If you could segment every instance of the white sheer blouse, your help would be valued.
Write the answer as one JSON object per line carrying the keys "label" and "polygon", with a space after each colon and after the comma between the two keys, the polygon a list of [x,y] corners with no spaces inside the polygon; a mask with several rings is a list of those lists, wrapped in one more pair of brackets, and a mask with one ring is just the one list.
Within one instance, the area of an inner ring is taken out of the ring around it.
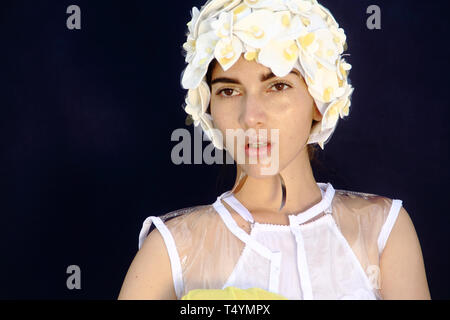
{"label": "white sheer blouse", "polygon": [[402,201],[375,195],[334,189],[331,183],[317,183],[322,192],[322,200],[304,212],[289,216],[289,225],[262,224],[254,221],[251,213],[228,191],[219,196],[213,204],[182,209],[160,216],[150,216],[144,222],[139,237],[139,249],[147,236],[153,223],[163,237],[170,259],[174,286],[178,300],[192,289],[222,289],[231,285],[243,289],[257,287],[282,295],[289,299],[381,299],[379,259],[402,205]]}

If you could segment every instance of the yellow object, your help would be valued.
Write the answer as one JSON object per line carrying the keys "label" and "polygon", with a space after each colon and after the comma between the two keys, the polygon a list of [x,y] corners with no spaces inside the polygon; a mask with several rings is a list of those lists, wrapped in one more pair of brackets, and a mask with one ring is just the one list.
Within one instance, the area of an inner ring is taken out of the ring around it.
{"label": "yellow object", "polygon": [[180,299],[183,300],[289,300],[281,295],[277,294],[258,288],[241,289],[233,286],[229,286],[224,289],[195,289],[190,291]]}

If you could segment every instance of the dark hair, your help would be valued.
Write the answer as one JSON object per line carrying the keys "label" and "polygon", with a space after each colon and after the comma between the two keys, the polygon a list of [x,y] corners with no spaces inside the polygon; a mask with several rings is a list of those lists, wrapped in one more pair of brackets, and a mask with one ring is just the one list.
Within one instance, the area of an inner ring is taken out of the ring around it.
{"label": "dark hair", "polygon": [[[308,154],[311,165],[318,164],[318,158],[319,146],[316,144],[308,144],[307,147]],[[206,80],[210,90],[210,92],[212,91],[211,84],[212,76],[212,72],[217,63],[217,59],[213,59],[209,65],[208,70],[206,76]],[[311,128],[319,121],[314,120],[313,120]],[[208,106],[208,108],[206,112],[210,114],[210,106]]]}

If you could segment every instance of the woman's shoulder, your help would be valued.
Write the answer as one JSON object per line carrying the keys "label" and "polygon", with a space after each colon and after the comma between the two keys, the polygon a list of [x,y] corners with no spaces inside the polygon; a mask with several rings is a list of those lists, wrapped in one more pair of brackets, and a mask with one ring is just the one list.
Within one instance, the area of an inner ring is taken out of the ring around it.
{"label": "woman's shoulder", "polygon": [[379,254],[382,252],[393,225],[402,207],[402,201],[385,195],[363,192],[344,190],[336,190],[333,209],[333,216],[341,231],[351,246],[355,248],[373,248],[372,253],[376,255],[371,258],[378,259]]}
{"label": "woman's shoulder", "polygon": [[390,209],[394,202],[395,201],[401,201],[387,196],[374,193],[370,193],[359,191],[353,191],[341,189],[335,189],[335,202],[342,206],[347,208],[350,211],[355,214],[373,214],[379,212],[383,212]]}
{"label": "woman's shoulder", "polygon": [[344,227],[353,226],[349,229],[358,229],[362,228],[375,234],[379,234],[386,222],[395,218],[402,206],[402,200],[396,199],[388,196],[375,193],[370,193],[358,191],[353,191],[337,189],[335,194],[334,205],[334,216],[337,221],[344,229]]}
{"label": "woman's shoulder", "polygon": [[170,211],[158,217],[168,226],[173,226],[181,224],[187,224],[191,226],[196,223],[206,220],[211,220],[214,216],[214,207],[211,205],[194,205],[196,206],[186,207]]}
{"label": "woman's shoulder", "polygon": [[217,232],[222,226],[220,217],[216,212],[212,204],[207,205],[199,205],[177,209],[166,213],[160,216],[159,217],[173,236],[177,245],[181,245],[188,240],[191,244],[195,241],[199,241],[209,237],[211,233]]}
{"label": "woman's shoulder", "polygon": [[189,207],[176,210],[167,213],[160,217],[172,236],[181,264],[183,271],[190,265],[210,261],[222,255],[213,254],[217,248],[222,248],[228,252],[240,246],[237,239],[233,240],[233,234],[229,231],[219,215],[215,210],[213,205],[199,205],[197,206]]}

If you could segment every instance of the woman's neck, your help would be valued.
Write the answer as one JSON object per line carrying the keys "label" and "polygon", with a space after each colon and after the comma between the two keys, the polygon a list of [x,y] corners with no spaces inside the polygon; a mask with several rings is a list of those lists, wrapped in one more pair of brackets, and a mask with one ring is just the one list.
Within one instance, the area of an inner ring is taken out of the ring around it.
{"label": "woman's neck", "polygon": [[[281,182],[278,174],[274,176],[269,176],[266,178],[255,178],[248,175],[241,189],[235,193],[236,198],[253,214],[257,212],[264,212],[271,215],[286,215],[293,214],[305,211],[322,200],[322,193],[315,180],[307,152],[304,150],[285,168],[280,173],[284,180],[286,188],[287,194],[285,206],[279,211],[282,198],[282,193]],[[238,168],[237,177],[239,177],[241,168]]]}

